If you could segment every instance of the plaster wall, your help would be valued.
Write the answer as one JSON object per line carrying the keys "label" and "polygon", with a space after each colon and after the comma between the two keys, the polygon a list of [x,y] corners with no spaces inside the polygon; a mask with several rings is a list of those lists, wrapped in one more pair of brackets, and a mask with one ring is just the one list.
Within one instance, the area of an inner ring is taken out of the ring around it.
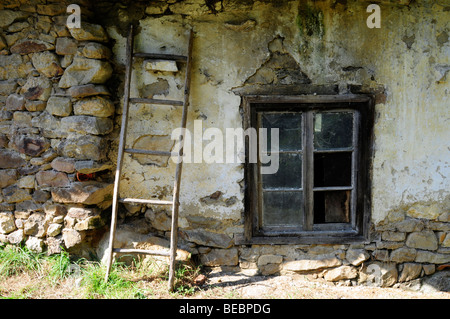
{"label": "plaster wall", "polygon": [[[240,3],[231,1],[223,2],[216,13],[212,14],[201,1],[192,1],[184,6],[180,2],[171,15],[150,15],[139,21],[140,30],[136,39],[136,48],[143,51],[182,54],[186,52],[187,30],[191,28],[195,31],[191,104],[188,128],[192,133],[194,120],[202,120],[203,131],[213,126],[221,129],[242,127],[239,96],[233,93],[233,89],[243,86],[248,78],[255,74],[269,58],[271,45],[292,56],[314,85],[337,85],[340,94],[347,94],[356,87],[360,92],[377,93],[373,174],[372,221],[376,224],[385,219],[391,211],[418,204],[448,203],[449,175],[448,141],[450,137],[448,97],[449,92],[448,77],[450,51],[448,9],[432,1],[423,1],[409,5],[397,5],[386,2],[381,5],[381,29],[369,29],[366,24],[368,3],[352,1],[341,2],[323,1],[248,2]],[[243,193],[239,184],[243,178],[243,166],[239,164],[215,163],[191,163],[184,166],[181,200],[182,220],[190,215],[235,221],[225,232],[231,235],[240,229],[239,223],[243,208]],[[175,108],[139,105],[136,119],[130,122],[131,142],[144,133],[170,136],[172,128],[177,126],[180,118]],[[127,160],[129,181],[123,184],[123,191],[143,195],[154,186],[163,187],[173,174],[174,163],[165,168],[138,165],[135,160]],[[174,81],[172,75],[142,72],[133,77],[132,91],[136,94],[146,85],[164,79],[169,83],[170,92],[163,97],[181,99],[182,91],[177,89],[184,80],[178,75]],[[199,200],[219,190],[223,199],[236,198],[233,205],[208,205]],[[116,41],[113,51],[119,62],[124,60],[124,38],[111,27],[108,32]],[[146,122],[147,115],[151,116],[152,122]],[[204,147],[211,141],[203,141]]]}

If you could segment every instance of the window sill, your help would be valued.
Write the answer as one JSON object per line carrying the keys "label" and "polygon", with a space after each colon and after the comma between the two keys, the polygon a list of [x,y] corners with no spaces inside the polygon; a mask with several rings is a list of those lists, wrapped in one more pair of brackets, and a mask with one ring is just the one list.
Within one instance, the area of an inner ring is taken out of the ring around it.
{"label": "window sill", "polygon": [[250,245],[254,244],[263,245],[270,245],[293,244],[351,244],[364,243],[368,241],[363,235],[352,232],[343,232],[339,233],[331,234],[327,232],[323,234],[317,232],[308,236],[257,236],[246,239],[243,234],[235,234],[235,245]]}

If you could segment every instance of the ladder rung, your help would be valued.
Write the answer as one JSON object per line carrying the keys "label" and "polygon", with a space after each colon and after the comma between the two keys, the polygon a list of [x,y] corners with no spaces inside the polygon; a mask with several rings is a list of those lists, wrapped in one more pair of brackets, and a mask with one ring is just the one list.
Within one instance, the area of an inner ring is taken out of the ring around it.
{"label": "ladder rung", "polygon": [[177,156],[178,154],[179,153],[167,151],[146,150],[142,149],[137,149],[127,148],[123,150],[128,153],[137,154],[155,155],[164,156]]}
{"label": "ladder rung", "polygon": [[162,205],[173,205],[173,203],[172,201],[162,200],[149,200],[145,199],[127,198],[121,198],[120,197],[119,202],[124,203],[138,203],[143,204]]}
{"label": "ladder rung", "polygon": [[179,106],[183,106],[184,104],[184,102],[183,101],[171,100],[153,99],[147,98],[131,98],[128,100],[132,103],[138,103],[155,104],[168,105]]}
{"label": "ladder rung", "polygon": [[163,54],[153,53],[146,53],[140,52],[138,53],[134,53],[133,56],[135,57],[152,59],[171,60],[178,62],[187,62],[187,57],[182,55]]}
{"label": "ladder rung", "polygon": [[154,255],[163,256],[170,256],[170,252],[160,251],[147,250],[137,249],[117,248],[114,248],[112,252],[121,253],[142,254]]}

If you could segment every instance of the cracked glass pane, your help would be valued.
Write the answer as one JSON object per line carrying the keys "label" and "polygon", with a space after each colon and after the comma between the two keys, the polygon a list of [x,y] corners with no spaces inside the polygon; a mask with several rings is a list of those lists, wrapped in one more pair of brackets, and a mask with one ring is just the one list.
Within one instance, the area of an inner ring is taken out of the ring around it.
{"label": "cracked glass pane", "polygon": [[353,112],[324,112],[320,113],[316,113],[314,117],[314,145],[315,149],[320,150],[344,148],[349,148],[353,146]]}

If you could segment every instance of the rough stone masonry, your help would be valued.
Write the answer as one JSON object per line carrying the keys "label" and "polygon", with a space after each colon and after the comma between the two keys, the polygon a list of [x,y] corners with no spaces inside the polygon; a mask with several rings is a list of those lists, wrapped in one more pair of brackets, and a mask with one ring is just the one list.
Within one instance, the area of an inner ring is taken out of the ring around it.
{"label": "rough stone masonry", "polygon": [[[287,94],[371,94],[375,97],[374,152],[371,162],[371,201],[368,239],[364,242],[331,244],[236,244],[236,238],[244,233],[244,167],[240,164],[192,163],[184,167],[180,203],[180,259],[191,258],[206,266],[252,274],[314,273],[328,280],[391,286],[399,282],[409,282],[448,268],[450,261],[450,199],[448,143],[450,139],[448,127],[449,20],[450,8],[444,1],[379,1],[382,20],[380,29],[368,29],[365,24],[369,1],[297,0],[293,1],[181,0],[115,1],[92,1],[8,0],[0,4],[0,243],[23,245],[36,252],[58,253],[63,248],[74,254],[101,259],[107,245],[118,134],[120,130],[126,34],[131,23],[137,25],[136,50],[185,55],[187,30],[192,28],[195,34],[189,123],[201,119],[204,128],[242,127],[241,94],[280,92]],[[171,212],[161,207],[122,205],[120,211],[116,247],[167,249]],[[126,156],[121,191],[124,197],[171,199],[174,164],[155,157]],[[148,105],[132,105],[128,141],[130,146],[143,148],[172,147],[170,135],[181,119],[178,110]],[[131,89],[133,96],[175,99],[182,99],[183,65],[143,61],[135,63]],[[82,29],[68,29],[66,8],[69,3],[80,4]]]}

